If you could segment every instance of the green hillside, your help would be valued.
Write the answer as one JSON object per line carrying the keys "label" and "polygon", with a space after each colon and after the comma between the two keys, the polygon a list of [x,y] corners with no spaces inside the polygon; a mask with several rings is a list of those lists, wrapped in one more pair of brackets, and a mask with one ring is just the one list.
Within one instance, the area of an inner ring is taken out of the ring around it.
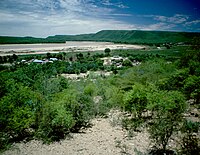
{"label": "green hillside", "polygon": [[194,40],[199,40],[200,36],[200,33],[184,32],[177,32],[157,31],[148,31],[128,30],[103,30],[94,34],[69,35],[60,35],[50,36],[46,38],[21,37],[12,37],[0,36],[0,44],[5,44],[26,43],[63,43],[66,41],[107,41],[125,43],[143,44],[170,43],[175,43],[182,42],[190,44],[192,44],[197,41]]}
{"label": "green hillside", "polygon": [[43,39],[41,38],[27,37],[14,37],[4,36],[0,36],[0,44],[18,44],[23,43],[21,44],[28,43],[36,43],[43,42]]}
{"label": "green hillside", "polygon": [[192,40],[197,37],[199,38],[200,37],[200,33],[195,33],[177,32],[172,32],[154,31],[127,31],[123,30],[119,31],[111,30],[105,30],[99,32],[94,35],[94,39],[98,40],[102,40],[118,42],[137,43],[172,43],[183,42],[192,43]]}

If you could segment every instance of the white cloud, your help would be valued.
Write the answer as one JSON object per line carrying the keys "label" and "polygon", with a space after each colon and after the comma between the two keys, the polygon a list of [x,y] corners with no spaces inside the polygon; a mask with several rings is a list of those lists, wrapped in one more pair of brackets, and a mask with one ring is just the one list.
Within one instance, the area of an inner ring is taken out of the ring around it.
{"label": "white cloud", "polygon": [[116,16],[129,16],[126,14],[118,14],[114,12],[116,10],[105,7],[97,7],[93,0],[58,0],[54,1],[50,0],[35,0],[33,4],[33,0],[7,0],[5,3],[0,0],[0,18],[1,16],[0,25],[0,35],[12,35],[25,36],[29,35],[41,37],[45,37],[49,35],[62,34],[72,34],[89,33],[96,32],[103,29],[132,29],[137,28],[133,25],[122,21],[121,22],[111,17]]}
{"label": "white cloud", "polygon": [[184,26],[186,29],[191,30],[195,29],[196,31],[200,31],[200,19],[195,20],[191,21],[185,23]]}
{"label": "white cloud", "polygon": [[114,6],[120,8],[124,8],[122,9],[126,8],[130,8],[129,7],[125,5],[121,2],[116,2],[114,3],[109,1],[111,0],[103,0],[100,2],[104,5],[109,6]]}
{"label": "white cloud", "polygon": [[195,21],[186,22],[185,25],[186,26],[188,26],[200,24],[200,20],[193,20]]}
{"label": "white cloud", "polygon": [[169,16],[171,17],[167,16],[153,15],[144,15],[144,17],[148,17],[152,18],[156,21],[169,23],[176,24],[181,24],[187,21],[189,17],[190,16],[178,14],[173,15],[175,16]]}
{"label": "white cloud", "polygon": [[[75,12],[64,12],[64,14],[60,13],[48,15],[38,13],[26,12],[21,12],[17,14],[13,15],[13,13],[5,12],[4,13],[0,12],[0,16],[3,18],[0,21],[1,27],[0,25],[0,30],[1,34],[0,35],[7,35],[28,36],[45,37],[50,35],[61,34],[72,34],[93,33],[99,31],[103,29],[134,29],[137,27],[133,25],[113,19],[100,18],[87,16],[80,14],[79,15]],[[3,23],[8,23],[6,24]]]}
{"label": "white cloud", "polygon": [[193,24],[198,21],[187,22],[188,16],[184,15],[177,14],[171,17],[155,15],[151,15],[141,16],[142,18],[146,17],[154,19],[154,24],[151,24],[143,26],[139,24],[133,24],[123,21],[122,17],[134,17],[134,15],[118,12],[116,8],[124,8],[128,7],[122,3],[122,0],[118,0],[113,3],[109,0],[0,0],[0,35],[8,35],[27,36],[29,35],[39,37],[45,37],[49,35],[64,34],[72,34],[89,33],[93,33],[105,29],[120,29],[122,30],[127,29],[160,30],[168,30],[175,27],[178,24],[182,24],[184,23],[188,25]]}
{"label": "white cloud", "polygon": [[161,22],[160,23],[150,24],[146,26],[142,27],[141,28],[141,29],[146,30],[168,30],[173,28],[177,26],[174,24],[169,24]]}

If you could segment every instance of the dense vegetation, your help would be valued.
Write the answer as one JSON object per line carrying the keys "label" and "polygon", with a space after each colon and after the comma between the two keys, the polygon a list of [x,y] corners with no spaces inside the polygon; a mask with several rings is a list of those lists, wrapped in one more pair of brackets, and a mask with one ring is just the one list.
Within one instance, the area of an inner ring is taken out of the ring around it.
{"label": "dense vegetation", "polygon": [[178,43],[193,44],[195,40],[199,40],[200,36],[200,33],[180,32],[174,32],[154,31],[142,31],[134,30],[130,31],[126,30],[104,30],[93,34],[73,35],[60,35],[50,36],[46,38],[21,37],[16,37],[0,36],[0,44],[5,44],[26,43],[64,43],[67,41],[106,41],[122,43],[147,44],[154,44],[173,43],[171,44]]}
{"label": "dense vegetation", "polygon": [[[56,55],[63,61],[57,61],[53,63],[39,64],[30,63],[30,64],[17,63],[11,66],[1,68],[0,77],[0,148],[4,149],[14,142],[33,139],[40,139],[47,143],[65,138],[69,132],[76,132],[82,127],[86,127],[90,119],[98,115],[105,115],[108,110],[112,108],[118,108],[131,114],[131,117],[123,119],[123,125],[125,129],[140,131],[145,126],[150,134],[152,142],[156,148],[152,153],[167,152],[169,148],[168,145],[170,139],[177,136],[176,133],[181,132],[182,138],[178,139],[182,147],[176,150],[172,150],[183,154],[198,154],[199,148],[197,132],[199,132],[199,123],[192,120],[186,115],[192,107],[199,110],[200,94],[200,49],[190,47],[180,48],[178,53],[176,47],[162,51],[155,50],[151,51],[134,51],[130,50],[122,51],[108,51],[108,49],[103,53],[97,53],[93,54],[87,53],[77,53],[69,55],[62,53]],[[137,66],[125,65],[121,68],[117,68],[114,66],[105,67],[100,59],[106,55],[115,55],[117,54],[129,58],[129,61],[137,60],[142,64]],[[96,77],[95,79],[91,77],[74,81],[66,79],[60,73],[83,73],[89,70],[91,71],[102,70],[108,71],[112,70],[114,74],[109,77]],[[35,56],[38,57],[51,57],[52,55]],[[22,58],[24,59],[32,59],[27,56]],[[17,56],[16,60],[20,60],[21,58]]]}

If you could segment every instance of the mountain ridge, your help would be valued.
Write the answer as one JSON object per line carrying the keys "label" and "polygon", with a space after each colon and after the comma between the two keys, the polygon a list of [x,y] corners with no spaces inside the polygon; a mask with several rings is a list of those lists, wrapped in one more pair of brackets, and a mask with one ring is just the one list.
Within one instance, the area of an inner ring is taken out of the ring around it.
{"label": "mountain ridge", "polygon": [[153,44],[172,43],[176,43],[183,42],[187,44],[193,44],[193,42],[197,42],[194,40],[199,40],[200,38],[200,32],[183,32],[161,31],[152,31],[132,30],[102,30],[96,33],[87,34],[71,35],[59,35],[49,36],[45,38],[38,38],[27,36],[29,37],[0,36],[0,44],[18,44],[39,43],[64,43],[67,41],[106,41],[119,43],[140,44]]}

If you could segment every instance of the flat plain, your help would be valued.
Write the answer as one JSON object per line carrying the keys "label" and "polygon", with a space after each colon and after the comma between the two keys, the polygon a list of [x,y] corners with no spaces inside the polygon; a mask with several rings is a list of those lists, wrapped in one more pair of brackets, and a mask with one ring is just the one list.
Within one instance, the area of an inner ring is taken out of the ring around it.
{"label": "flat plain", "polygon": [[51,43],[39,44],[8,44],[0,45],[0,54],[1,56],[6,55],[10,55],[15,54],[19,55],[30,54],[44,54],[48,52],[50,53],[69,52],[76,52],[95,51],[100,51],[106,49],[104,48],[117,49],[141,49],[145,47],[146,46],[137,45],[117,44],[115,44],[111,42],[99,42],[79,41],[68,41],[65,43],[57,43],[49,44]]}

